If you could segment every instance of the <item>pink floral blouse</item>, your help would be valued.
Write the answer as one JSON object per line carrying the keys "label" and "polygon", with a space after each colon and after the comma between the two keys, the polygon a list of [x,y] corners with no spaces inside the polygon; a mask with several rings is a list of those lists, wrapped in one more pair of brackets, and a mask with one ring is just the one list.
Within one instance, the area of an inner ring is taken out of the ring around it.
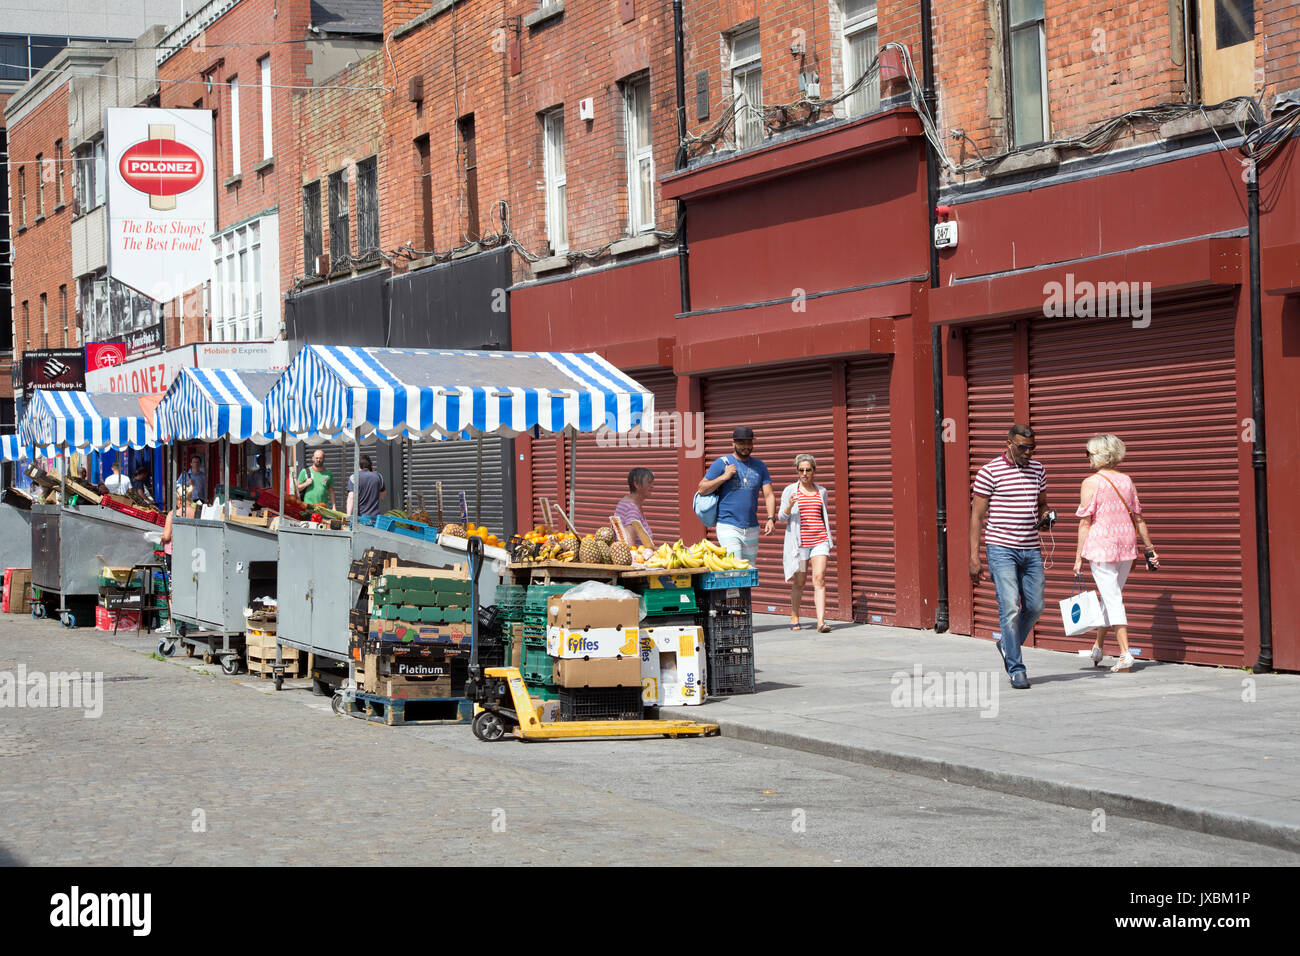
{"label": "pink floral blouse", "polygon": [[1136,533],[1132,519],[1125,507],[1125,500],[1134,515],[1141,514],[1141,509],[1134,486],[1128,476],[1108,471],[1106,475],[1114,483],[1114,487],[1099,473],[1092,477],[1093,496],[1088,505],[1078,509],[1075,516],[1092,518],[1092,522],[1083,550],[1083,557],[1089,561],[1110,563],[1134,560],[1137,556]]}

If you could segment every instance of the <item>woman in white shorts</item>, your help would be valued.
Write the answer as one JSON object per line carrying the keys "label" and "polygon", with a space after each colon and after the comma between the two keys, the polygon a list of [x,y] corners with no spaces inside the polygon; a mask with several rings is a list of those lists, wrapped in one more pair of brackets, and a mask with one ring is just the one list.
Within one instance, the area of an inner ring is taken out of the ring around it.
{"label": "woman in white shorts", "polygon": [[825,578],[832,542],[827,504],[827,489],[815,482],[816,461],[811,454],[799,454],[793,463],[800,479],[784,488],[777,519],[786,523],[783,560],[786,581],[792,581],[791,612],[791,630],[801,630],[800,616],[802,596],[807,574],[811,568],[818,631],[825,634],[832,629],[825,622],[826,593]]}
{"label": "woman in white shorts", "polygon": [[1095,642],[1090,655],[1095,667],[1101,664],[1106,633],[1111,626],[1115,630],[1121,655],[1112,672],[1131,671],[1134,661],[1129,649],[1127,619],[1122,597],[1122,590],[1137,554],[1135,529],[1141,535],[1148,560],[1158,569],[1158,556],[1154,550],[1132,480],[1114,469],[1122,462],[1126,452],[1125,444],[1113,434],[1099,434],[1088,440],[1086,448],[1093,474],[1082,482],[1080,505],[1076,513],[1080,520],[1074,572],[1079,575],[1084,558],[1089,562],[1106,626],[1097,629]]}

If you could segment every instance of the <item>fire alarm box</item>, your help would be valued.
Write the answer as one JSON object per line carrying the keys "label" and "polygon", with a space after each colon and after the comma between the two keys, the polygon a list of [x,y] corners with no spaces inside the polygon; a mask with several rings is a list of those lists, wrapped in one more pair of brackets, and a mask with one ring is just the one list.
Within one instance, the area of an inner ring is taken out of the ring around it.
{"label": "fire alarm box", "polygon": [[579,100],[579,120],[588,121],[594,120],[594,99],[589,97]]}

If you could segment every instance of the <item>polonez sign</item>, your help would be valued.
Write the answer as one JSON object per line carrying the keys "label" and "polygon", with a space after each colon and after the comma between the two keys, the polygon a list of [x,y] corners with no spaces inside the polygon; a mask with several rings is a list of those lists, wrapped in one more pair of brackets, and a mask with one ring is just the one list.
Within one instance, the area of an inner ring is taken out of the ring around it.
{"label": "polonez sign", "polygon": [[109,224],[109,275],[157,303],[169,301],[204,283],[211,275],[213,257],[211,237],[215,221],[212,115],[209,111],[141,108],[105,110],[106,143],[109,160],[107,205]]}

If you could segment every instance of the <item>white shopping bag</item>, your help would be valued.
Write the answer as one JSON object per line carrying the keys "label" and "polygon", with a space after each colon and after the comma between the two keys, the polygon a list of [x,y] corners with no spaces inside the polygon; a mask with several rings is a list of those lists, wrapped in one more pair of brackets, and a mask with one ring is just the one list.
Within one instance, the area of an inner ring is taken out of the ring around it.
{"label": "white shopping bag", "polygon": [[1106,625],[1098,596],[1095,591],[1080,591],[1080,577],[1075,578],[1075,593],[1059,602],[1066,636],[1080,635]]}

